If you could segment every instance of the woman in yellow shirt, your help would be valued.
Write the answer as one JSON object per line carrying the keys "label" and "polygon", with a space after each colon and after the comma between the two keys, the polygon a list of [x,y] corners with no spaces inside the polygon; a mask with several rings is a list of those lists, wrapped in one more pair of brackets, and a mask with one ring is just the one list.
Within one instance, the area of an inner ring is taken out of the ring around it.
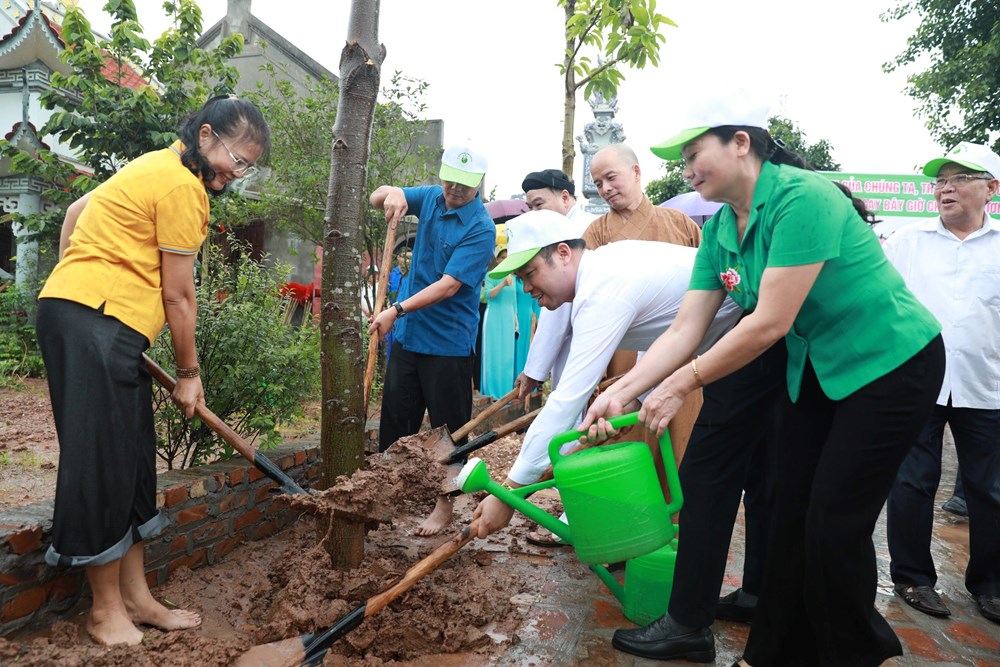
{"label": "woman in yellow shirt", "polygon": [[94,595],[86,629],[99,644],[138,644],[144,635],[137,625],[151,625],[168,631],[195,627],[202,621],[195,611],[167,609],[152,597],[145,579],[142,541],[162,533],[168,519],[156,509],[155,441],[151,379],[141,358],[166,323],[170,327],[178,368],[173,400],[188,418],[204,400],[195,344],[196,301],[194,279],[194,262],[207,233],[209,214],[208,193],[220,194],[231,181],[252,174],[271,146],[269,127],[255,106],[234,96],[218,96],[184,121],[178,141],[168,148],[142,155],[68,208],[60,240],[60,260],[40,294],[36,329],[46,368],[60,445],[60,455],[51,545],[45,559],[52,566],[84,566]]}

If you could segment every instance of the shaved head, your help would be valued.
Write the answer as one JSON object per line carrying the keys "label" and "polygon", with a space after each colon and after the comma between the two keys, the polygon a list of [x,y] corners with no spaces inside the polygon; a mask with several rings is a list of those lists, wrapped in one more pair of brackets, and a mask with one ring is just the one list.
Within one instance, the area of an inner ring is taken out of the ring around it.
{"label": "shaved head", "polygon": [[590,167],[591,177],[601,197],[616,211],[635,211],[642,202],[644,197],[641,185],[641,172],[635,152],[624,144],[612,144],[597,152],[592,159]]}
{"label": "shaved head", "polygon": [[638,165],[638,160],[634,151],[624,144],[617,143],[607,146],[596,153],[593,159],[595,160],[603,156],[605,158],[613,158],[629,169],[634,166]]}

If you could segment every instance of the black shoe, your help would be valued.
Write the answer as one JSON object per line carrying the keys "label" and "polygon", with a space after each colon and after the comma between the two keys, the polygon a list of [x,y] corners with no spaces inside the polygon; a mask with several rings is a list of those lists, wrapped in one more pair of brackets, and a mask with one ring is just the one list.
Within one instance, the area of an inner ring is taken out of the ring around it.
{"label": "black shoe", "polygon": [[951,615],[951,611],[945,605],[937,592],[930,586],[909,586],[901,584],[895,584],[894,590],[907,604],[921,612],[935,617],[946,617]]}
{"label": "black shoe", "polygon": [[684,659],[695,662],[712,663],[715,658],[714,636],[709,628],[700,628],[688,631],[678,630],[668,613],[652,623],[640,628],[615,630],[611,646],[621,651],[643,657],[659,660]]}
{"label": "black shoe", "polygon": [[968,517],[968,513],[966,501],[962,498],[954,496],[942,504],[942,509],[957,516],[966,518]]}
{"label": "black shoe", "polygon": [[977,604],[982,615],[989,620],[995,623],[1000,623],[1000,596],[992,595],[981,595],[976,597]]}
{"label": "black shoe", "polygon": [[726,595],[720,597],[715,615],[716,619],[721,620],[745,623],[751,623],[756,607],[756,603],[752,604],[740,603],[741,594],[742,589],[738,589]]}

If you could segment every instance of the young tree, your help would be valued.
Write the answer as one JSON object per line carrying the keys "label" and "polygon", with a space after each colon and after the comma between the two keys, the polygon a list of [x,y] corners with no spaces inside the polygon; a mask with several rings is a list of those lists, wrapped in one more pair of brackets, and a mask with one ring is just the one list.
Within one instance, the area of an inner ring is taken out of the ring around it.
{"label": "young tree", "polygon": [[[574,125],[577,91],[583,87],[585,98],[598,91],[608,100],[614,95],[624,77],[620,65],[641,69],[648,63],[657,66],[659,61],[659,46],[665,39],[659,31],[662,25],[676,26],[674,22],[665,16],[656,12],[656,0],[557,0],[565,13],[565,33],[566,47],[560,71],[564,78],[564,118],[562,152],[562,170],[572,176],[575,156],[574,137]],[[597,59],[596,64],[591,57],[595,51]]]}
{"label": "young tree", "polygon": [[952,0],[906,0],[881,16],[883,21],[898,20],[916,12],[921,21],[915,34],[908,39],[906,48],[893,60],[883,65],[885,71],[890,72],[913,65],[919,60],[926,63],[926,69],[908,76],[907,93],[919,102],[918,113],[925,118],[930,133],[942,145],[949,148],[962,141],[992,144],[993,150],[1000,151],[1000,29],[1000,0],[986,0],[959,3]]}
{"label": "young tree", "polygon": [[[802,156],[813,168],[823,171],[838,171],[842,167],[832,158],[832,145],[824,138],[811,145],[806,139],[805,134],[793,120],[775,115],[768,118],[768,129],[773,138],[783,143],[786,148]],[[664,175],[648,183],[645,189],[647,197],[655,204],[661,203],[675,196],[692,190],[689,182],[683,177],[684,165],[683,161],[669,161],[664,163]]]}
{"label": "young tree", "polygon": [[[341,54],[341,91],[333,133],[323,255],[321,334],[322,404],[321,435],[322,481],[329,486],[338,475],[353,473],[363,462],[366,418],[362,386],[363,369],[357,361],[362,358],[361,317],[358,291],[362,233],[367,194],[365,175],[381,72],[385,51],[378,43],[379,0],[352,0],[346,45]],[[335,568],[356,567],[363,559],[364,523],[334,521],[326,547]]]}
{"label": "young tree", "polygon": [[25,152],[5,141],[0,143],[0,153],[12,159],[11,172],[30,175],[51,185],[43,193],[43,198],[60,206],[49,211],[17,219],[26,228],[44,237],[57,237],[64,213],[64,207],[102,182],[130,160],[149,151],[164,148],[177,138],[175,130],[186,115],[197,109],[212,95],[233,90],[239,74],[227,62],[243,49],[242,35],[229,36],[215,49],[207,52],[196,44],[202,29],[202,10],[191,0],[171,0],[162,5],[174,24],[152,43],[140,36],[141,30],[133,0],[110,0],[104,8],[113,18],[109,39],[97,39],[81,8],[68,4],[62,26],[62,38],[67,48],[59,56],[73,68],[71,75],[51,74],[52,87],[39,98],[43,108],[56,111],[39,131],[40,136],[54,135],[77,152],[76,159],[95,170],[93,178],[80,175],[75,166],[62,160],[51,151]]}

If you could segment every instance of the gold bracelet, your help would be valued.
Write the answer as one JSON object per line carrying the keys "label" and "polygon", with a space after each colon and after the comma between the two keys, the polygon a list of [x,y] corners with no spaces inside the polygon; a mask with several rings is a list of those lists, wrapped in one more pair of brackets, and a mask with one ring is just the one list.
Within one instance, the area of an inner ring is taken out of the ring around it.
{"label": "gold bracelet", "polygon": [[502,482],[501,487],[510,491],[514,490],[512,486],[510,486],[510,483],[505,479],[503,483]]}
{"label": "gold bracelet", "polygon": [[697,363],[698,355],[692,360],[691,364],[695,380],[699,387],[703,386],[703,383],[701,379],[700,374],[697,367]]}
{"label": "gold bracelet", "polygon": [[177,367],[176,372],[177,378],[182,379],[186,379],[195,378],[200,376],[200,367],[196,365],[196,366],[189,368],[183,368]]}

